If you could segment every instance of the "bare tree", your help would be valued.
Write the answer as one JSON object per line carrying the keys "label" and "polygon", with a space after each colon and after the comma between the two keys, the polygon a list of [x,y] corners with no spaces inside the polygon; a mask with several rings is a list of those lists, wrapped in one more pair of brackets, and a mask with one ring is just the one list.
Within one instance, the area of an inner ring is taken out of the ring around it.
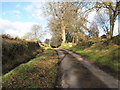
{"label": "bare tree", "polygon": [[38,25],[33,25],[32,30],[32,32],[34,40],[39,40],[39,36],[40,36],[39,30],[42,28]]}
{"label": "bare tree", "polygon": [[109,37],[112,37],[113,35],[114,25],[117,17],[120,13],[119,9],[120,11],[120,1],[115,0],[117,1],[105,2],[103,0],[99,0],[101,1],[96,3],[96,8],[98,9],[102,8],[106,8],[108,11],[109,16],[110,28]]}
{"label": "bare tree", "polygon": [[24,35],[23,38],[28,39],[39,40],[41,35],[40,29],[42,28],[38,25],[33,25],[32,30]]}
{"label": "bare tree", "polygon": [[[56,3],[53,2],[48,4],[49,10],[48,8],[47,13],[51,15],[51,17],[50,22],[49,25],[53,25],[54,24],[50,24],[50,23],[54,23],[55,22],[54,26],[55,25],[58,25],[56,26],[60,28],[58,29],[57,27],[58,31],[59,29],[61,33],[60,32],[62,40],[62,43],[65,43],[66,39],[66,31],[69,30],[70,26],[73,24],[74,20],[77,16],[76,17],[77,13],[77,9],[78,9],[75,5],[70,2],[54,2]],[[57,21],[58,24],[56,24]]]}
{"label": "bare tree", "polygon": [[97,24],[94,22],[92,22],[90,26],[90,33],[89,33],[91,37],[93,37],[98,38],[99,32]]}
{"label": "bare tree", "polygon": [[102,8],[102,11],[98,11],[97,14],[95,18],[96,20],[95,19],[96,22],[99,26],[106,34],[109,33],[109,28],[110,30],[109,23],[109,18],[107,12],[106,14],[106,9],[103,10]]}
{"label": "bare tree", "polygon": [[[87,15],[86,10],[88,7],[87,8],[88,4],[85,2],[86,3],[80,2],[52,2],[48,3],[47,13],[50,14],[49,24],[48,25],[50,29],[53,33],[53,34],[57,35],[61,35],[62,43],[65,43],[66,39],[68,39],[69,36],[69,40],[66,41],[69,41],[70,40],[71,42],[70,38],[73,39],[78,42],[79,37],[79,33],[80,33],[84,34],[81,28],[81,27],[85,27],[85,23],[88,21],[86,19]],[[70,36],[71,35],[73,36]]]}

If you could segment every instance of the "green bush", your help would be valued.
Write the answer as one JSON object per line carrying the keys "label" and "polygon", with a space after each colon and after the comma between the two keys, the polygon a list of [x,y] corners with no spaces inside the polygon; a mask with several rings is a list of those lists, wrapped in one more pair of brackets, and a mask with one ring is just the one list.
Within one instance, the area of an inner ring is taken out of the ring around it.
{"label": "green bush", "polygon": [[93,45],[95,42],[89,40],[87,41],[83,41],[77,44],[75,47],[80,49],[84,49],[89,47]]}
{"label": "green bush", "polygon": [[94,42],[90,41],[84,41],[83,43],[82,41],[82,46],[88,47],[92,46],[93,43],[94,45]]}
{"label": "green bush", "polygon": [[112,41],[112,43],[119,45],[120,45],[120,35],[118,35],[116,36],[111,39]]}
{"label": "green bush", "polygon": [[61,46],[61,38],[52,38],[51,41],[50,45],[52,46],[50,47],[56,48],[60,46]]}
{"label": "green bush", "polygon": [[8,34],[4,34],[0,35],[1,36],[3,37],[1,38],[8,39],[15,39],[13,38]]}
{"label": "green bush", "polygon": [[102,45],[108,45],[113,44],[120,45],[119,41],[120,43],[120,35],[116,35],[118,36],[115,36],[109,39],[104,40],[100,41],[104,44]]}

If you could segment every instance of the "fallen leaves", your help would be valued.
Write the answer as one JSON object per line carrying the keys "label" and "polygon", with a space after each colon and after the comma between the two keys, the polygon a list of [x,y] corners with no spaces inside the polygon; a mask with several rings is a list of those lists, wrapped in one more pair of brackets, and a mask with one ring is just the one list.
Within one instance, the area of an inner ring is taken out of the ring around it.
{"label": "fallen leaves", "polygon": [[[3,83],[3,87],[10,88],[17,88],[15,87],[20,88],[18,87],[22,88],[26,87],[27,88],[53,88],[55,83],[57,72],[57,65],[56,67],[57,61],[57,57],[58,59],[57,55],[54,50],[49,50],[45,52],[41,55],[43,56],[40,55],[34,59],[33,59],[27,63],[24,64],[17,67],[18,68],[14,70],[6,76],[3,76],[3,78],[5,78],[2,83]],[[55,54],[52,54],[53,53]]]}

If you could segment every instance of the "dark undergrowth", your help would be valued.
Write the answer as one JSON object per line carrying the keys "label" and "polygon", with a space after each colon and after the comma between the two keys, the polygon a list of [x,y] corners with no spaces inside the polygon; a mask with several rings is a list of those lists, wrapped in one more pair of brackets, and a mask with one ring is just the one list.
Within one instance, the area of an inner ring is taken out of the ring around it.
{"label": "dark undergrowth", "polygon": [[[43,49],[41,48],[37,42],[33,41],[28,41],[21,39],[17,38],[13,38],[7,35],[2,35],[2,71],[4,75],[5,73],[10,71],[12,69],[19,65],[19,64],[24,63],[35,57],[37,54],[37,53],[41,52],[42,54]],[[39,48],[39,52],[38,50]]]}

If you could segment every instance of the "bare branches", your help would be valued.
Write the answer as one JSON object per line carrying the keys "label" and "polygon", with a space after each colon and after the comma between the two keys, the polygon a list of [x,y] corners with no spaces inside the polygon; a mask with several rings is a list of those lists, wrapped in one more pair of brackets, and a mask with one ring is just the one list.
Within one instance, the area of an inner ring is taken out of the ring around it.
{"label": "bare branches", "polygon": [[110,29],[109,37],[112,37],[113,36],[114,24],[116,20],[116,18],[119,14],[120,2],[116,2],[118,1],[114,2],[110,1],[112,2],[105,2],[102,0],[100,1],[102,2],[98,2],[96,3],[96,7],[97,9],[106,8],[109,12],[109,19],[110,27],[109,25]]}

